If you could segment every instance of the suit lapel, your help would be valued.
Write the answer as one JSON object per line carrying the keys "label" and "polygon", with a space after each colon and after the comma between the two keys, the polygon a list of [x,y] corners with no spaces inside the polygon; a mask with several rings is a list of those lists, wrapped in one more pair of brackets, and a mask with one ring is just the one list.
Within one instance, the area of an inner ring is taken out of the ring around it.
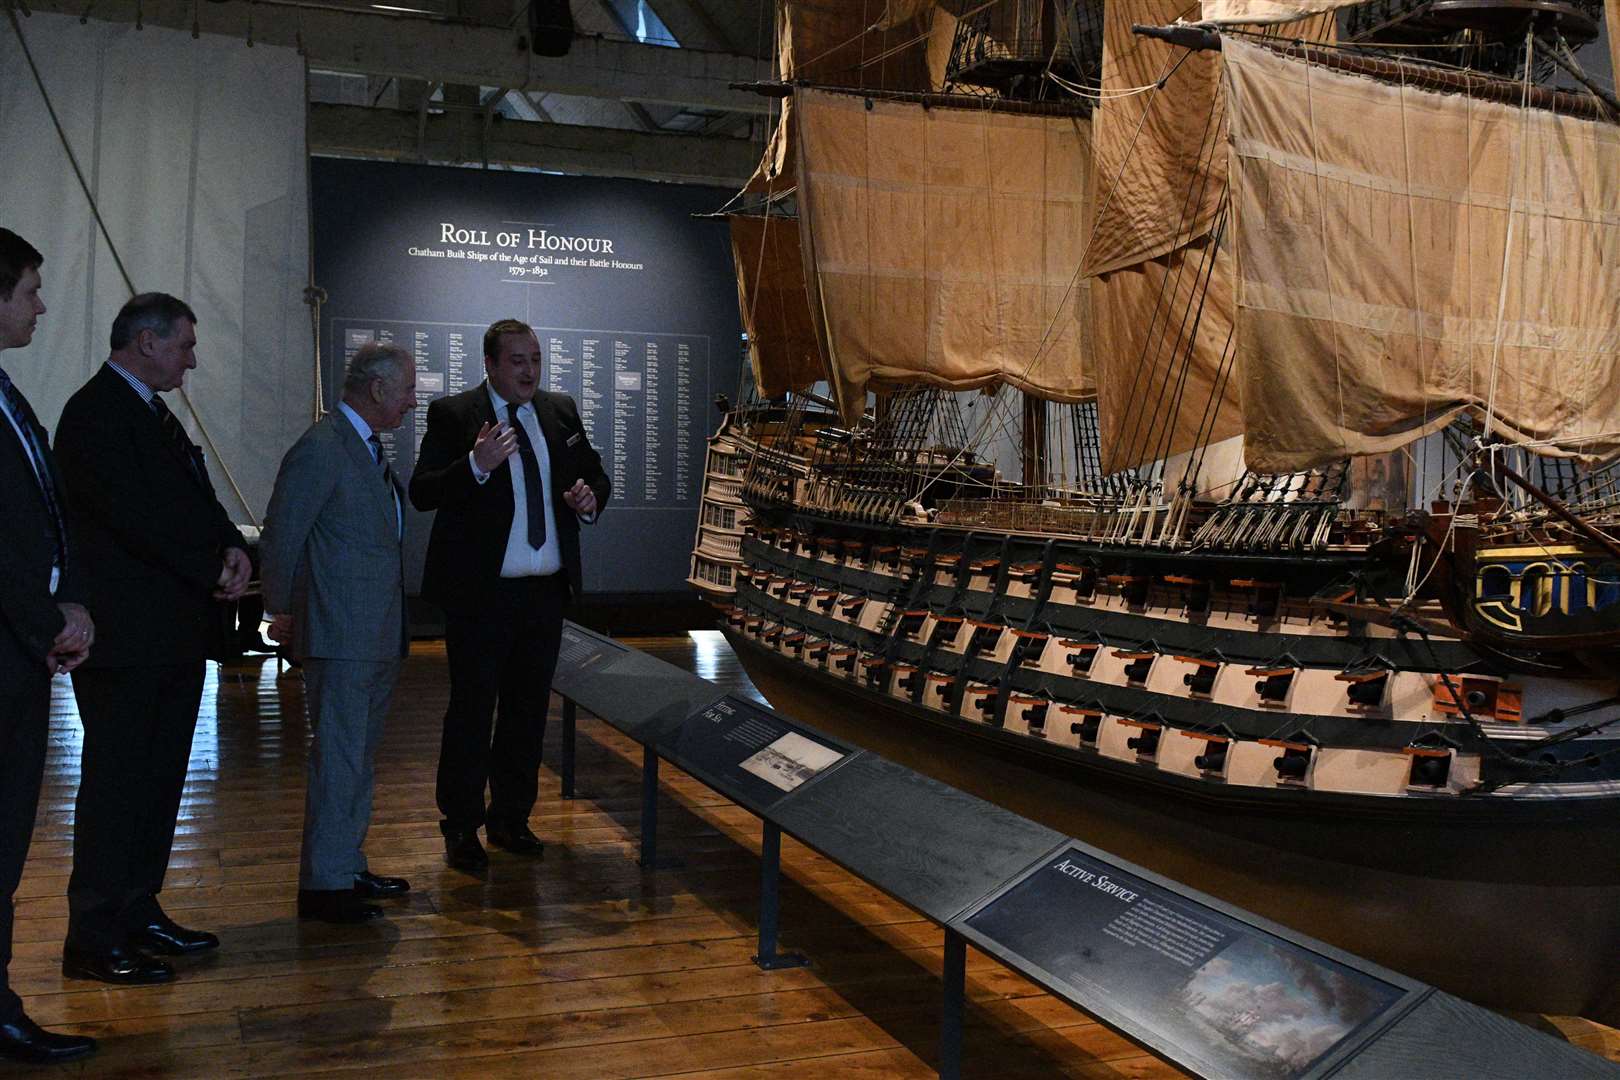
{"label": "suit lapel", "polygon": [[[31,456],[18,432],[0,415],[0,443],[6,446],[21,477],[26,479],[42,510],[48,510],[43,489],[35,472]],[[41,441],[41,445],[48,445],[48,437],[34,420],[30,408],[19,423],[32,426],[36,435]],[[53,455],[47,454],[45,463],[58,492],[63,490],[59,476],[55,470]]]}
{"label": "suit lapel", "polygon": [[[179,450],[164,433],[160,419],[149,403],[141,398],[138,392],[108,364],[104,363],[95,378],[101,380],[104,394],[132,416],[138,414],[139,418],[134,420],[135,429],[152,454],[160,459],[169,461],[184,474],[188,486],[195,490],[202,490],[203,486],[190,463],[181,457]],[[212,492],[210,487],[206,492],[211,498]]]}
{"label": "suit lapel", "polygon": [[[336,413],[328,414],[329,421],[336,426],[338,438],[346,455],[362,481],[363,489],[372,493],[370,498],[378,514],[383,516],[390,530],[397,532],[399,523],[388,486],[382,483],[381,465],[372,458],[370,448],[346,416]],[[397,477],[393,482],[397,488]]]}
{"label": "suit lapel", "polygon": [[535,413],[544,438],[547,444],[549,464],[554,488],[563,475],[559,466],[561,457],[566,451],[562,426],[557,416],[552,402],[541,393],[537,393],[534,399]]}

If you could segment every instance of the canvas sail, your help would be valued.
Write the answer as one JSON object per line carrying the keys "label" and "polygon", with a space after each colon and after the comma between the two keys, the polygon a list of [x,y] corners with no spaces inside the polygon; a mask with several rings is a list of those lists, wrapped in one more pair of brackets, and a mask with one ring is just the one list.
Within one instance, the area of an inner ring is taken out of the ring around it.
{"label": "canvas sail", "polygon": [[[1094,171],[1098,205],[1086,253],[1085,274],[1094,275],[1159,257],[1208,233],[1225,190],[1226,150],[1221,134],[1220,53],[1192,52],[1131,33],[1131,24],[1165,25],[1190,11],[1186,0],[1116,0],[1105,7],[1101,99],[1094,113]],[[1126,91],[1151,86],[1166,79],[1162,88],[1123,97]]]}
{"label": "canvas sail", "polygon": [[1086,289],[1078,274],[1087,198],[1090,124],[1082,117],[946,108],[800,88],[793,95],[798,135],[798,201],[812,324],[833,372],[832,388],[846,422],[859,419],[869,384],[926,383],[959,391],[1005,383],[1051,401],[1081,401],[1093,394],[1084,359],[1082,320],[1087,317]]}
{"label": "canvas sail", "polygon": [[[1217,249],[1211,237],[1226,204],[1228,157],[1221,53],[1189,51],[1131,33],[1132,23],[1166,24],[1198,13],[1186,0],[1134,0],[1106,6],[1104,27],[1103,98],[1095,111],[1095,224],[1089,236],[1084,273],[1091,278],[1099,414],[1105,471],[1131,468],[1239,435],[1244,429],[1241,397],[1225,358],[1233,321],[1233,253],[1229,242]],[[1289,37],[1328,42],[1337,35],[1331,15],[1281,27]]]}
{"label": "canvas sail", "polygon": [[1464,409],[1489,416],[1493,432],[1549,450],[1604,460],[1620,447],[1620,127],[1533,110],[1413,89],[1327,70],[1230,38],[1225,47],[1238,276],[1236,326],[1249,466],[1260,471],[1293,471],[1341,458],[1391,451],[1443,426]]}
{"label": "canvas sail", "polygon": [[728,214],[733,255],[737,270],[739,303],[744,327],[748,335],[750,360],[758,393],[765,398],[777,398],[792,390],[807,390],[827,376],[810,320],[797,222],[789,218]]}
{"label": "canvas sail", "polygon": [[1103,471],[1112,473],[1240,435],[1245,427],[1229,360],[1223,365],[1232,332],[1233,306],[1231,252],[1215,250],[1209,237],[1161,257],[1114,270],[1091,281],[1098,415]]}
{"label": "canvas sail", "polygon": [[1288,22],[1335,11],[1340,8],[1352,6],[1362,0],[1202,0],[1201,18],[1204,22],[1266,25]]}
{"label": "canvas sail", "polygon": [[907,4],[890,14],[882,0],[780,0],[777,6],[777,74],[781,80],[842,87],[913,91],[930,90],[927,32],[932,13],[927,4]]}
{"label": "canvas sail", "polygon": [[[846,0],[785,0],[777,5],[776,77],[783,82],[910,92],[937,92],[943,88],[957,17],[932,0],[891,0],[887,3],[851,3]],[[796,138],[791,99],[785,99],[759,165],[743,187],[743,192],[780,194],[793,188]]]}

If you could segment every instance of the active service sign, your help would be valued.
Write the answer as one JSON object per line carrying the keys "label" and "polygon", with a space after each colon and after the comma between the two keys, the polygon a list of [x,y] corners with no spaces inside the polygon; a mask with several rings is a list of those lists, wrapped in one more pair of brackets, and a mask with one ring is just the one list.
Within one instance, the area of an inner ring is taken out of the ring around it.
{"label": "active service sign", "polygon": [[1407,990],[1121,870],[1072,846],[1047,859],[968,917],[964,925],[971,941],[1024,958],[1048,974],[1060,993],[1202,1075],[1286,1079],[1313,1075],[1361,1037],[1406,996]]}

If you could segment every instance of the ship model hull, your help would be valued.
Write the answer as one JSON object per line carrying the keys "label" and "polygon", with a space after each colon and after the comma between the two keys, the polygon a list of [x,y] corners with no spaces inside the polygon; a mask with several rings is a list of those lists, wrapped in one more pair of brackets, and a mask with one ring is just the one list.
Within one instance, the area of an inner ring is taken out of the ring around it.
{"label": "ship model hull", "polygon": [[[1436,615],[1381,618],[1391,612],[1344,582],[1377,583],[1378,564],[1368,549],[1224,552],[1118,545],[1016,527],[1011,510],[995,528],[988,505],[973,524],[872,525],[813,508],[814,496],[749,505],[744,482],[751,441],[728,426],[712,452],[705,521],[731,510],[731,531],[705,525],[696,550],[692,581],[725,609],[725,633],[746,665],[794,672],[801,683],[878,714],[911,718],[1066,770],[1077,780],[1138,789],[1204,809],[1366,823],[1372,837],[1379,827],[1534,828],[1575,843],[1620,820],[1620,730],[1586,731],[1620,710],[1613,681],[1528,658],[1513,671],[1517,657],[1443,634]],[[1620,857],[1570,859],[1559,871],[1570,881],[1620,883]],[[1460,866],[1454,876],[1516,872],[1489,862]],[[1403,844],[1372,845],[1399,864]]]}

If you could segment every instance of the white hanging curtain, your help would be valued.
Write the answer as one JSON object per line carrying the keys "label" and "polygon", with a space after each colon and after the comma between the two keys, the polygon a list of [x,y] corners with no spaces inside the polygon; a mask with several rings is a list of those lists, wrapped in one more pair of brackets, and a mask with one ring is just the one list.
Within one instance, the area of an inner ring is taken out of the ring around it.
{"label": "white hanging curtain", "polygon": [[[198,368],[186,377],[189,396],[218,454],[206,453],[220,500],[239,522],[254,522],[266,504],[281,454],[310,421],[313,396],[313,344],[304,296],[308,259],[303,63],[294,50],[207,35],[195,40],[187,33],[38,14],[17,21],[135,290],[171,292],[198,312]],[[12,26],[0,22],[0,224],[25,237],[45,255],[43,296],[49,308],[29,349],[5,356],[6,365],[51,429],[64,401],[105,361],[110,323],[129,293],[77,179]],[[207,452],[194,418],[177,405],[175,410]],[[237,500],[221,464],[242,490]]]}

